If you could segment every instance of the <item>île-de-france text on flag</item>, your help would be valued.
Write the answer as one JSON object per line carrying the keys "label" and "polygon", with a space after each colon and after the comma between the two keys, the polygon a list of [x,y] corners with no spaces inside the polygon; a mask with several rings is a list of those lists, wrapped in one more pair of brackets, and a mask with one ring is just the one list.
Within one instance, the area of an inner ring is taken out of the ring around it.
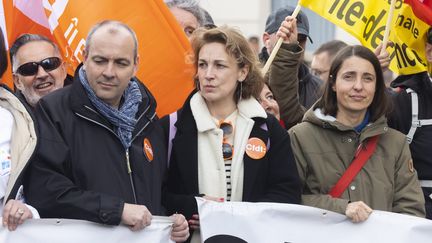
{"label": "\u00eele-de-france text on flag", "polygon": [[[140,63],[137,76],[151,91],[156,98],[158,105],[157,111],[159,116],[173,112],[181,106],[193,87],[193,67],[190,62],[190,46],[189,42],[176,21],[162,0],[131,0],[127,1],[105,0],[3,0],[0,9],[0,24],[4,32],[6,32],[9,45],[20,35],[24,33],[35,33],[45,35],[54,40],[59,46],[65,61],[69,64],[68,72],[72,74],[77,65],[83,61],[83,51],[87,34],[91,27],[95,24],[106,19],[119,20],[130,26],[136,32],[139,42],[138,49],[140,57]],[[11,86],[11,78],[6,75],[2,80]]]}
{"label": "\u00eele-de-france text on flag", "polygon": [[[391,0],[299,0],[299,4],[310,9],[331,22],[342,28],[354,36],[365,46],[373,50],[382,42],[390,6]],[[396,45],[387,48],[390,54],[391,60],[390,69],[397,74],[410,74],[427,71],[427,63],[425,55],[425,47],[426,33],[429,26],[415,15],[410,5],[403,2],[403,0],[397,0],[395,4],[395,9],[389,36],[389,41],[391,41]],[[418,0],[411,0],[413,2]]]}

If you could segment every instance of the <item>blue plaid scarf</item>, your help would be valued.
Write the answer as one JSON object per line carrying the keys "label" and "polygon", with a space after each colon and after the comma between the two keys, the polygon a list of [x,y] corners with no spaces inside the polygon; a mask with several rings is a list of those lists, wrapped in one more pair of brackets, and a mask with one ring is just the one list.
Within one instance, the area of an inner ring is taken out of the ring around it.
{"label": "blue plaid scarf", "polygon": [[91,102],[99,112],[103,116],[112,124],[116,127],[116,132],[120,139],[125,149],[127,149],[131,146],[132,138],[132,133],[134,129],[137,122],[135,118],[139,106],[142,100],[142,96],[136,79],[132,78],[129,84],[124,93],[124,102],[118,110],[112,107],[98,98],[93,90],[90,86],[84,69],[81,67],[79,71],[79,79],[85,90]]}

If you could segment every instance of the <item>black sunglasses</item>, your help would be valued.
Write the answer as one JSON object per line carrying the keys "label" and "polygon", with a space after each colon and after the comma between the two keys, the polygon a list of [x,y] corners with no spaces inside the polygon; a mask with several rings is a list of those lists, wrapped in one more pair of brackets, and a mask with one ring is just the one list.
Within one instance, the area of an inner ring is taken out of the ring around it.
{"label": "black sunglasses", "polygon": [[17,73],[24,76],[32,76],[37,74],[40,65],[46,72],[48,72],[57,69],[61,64],[62,62],[60,58],[56,57],[50,57],[37,62],[30,62],[23,64],[17,68],[16,73]]}
{"label": "black sunglasses", "polygon": [[232,159],[233,153],[233,146],[226,141],[227,140],[227,136],[231,135],[233,132],[233,126],[230,124],[232,123],[224,122],[220,122],[219,127],[223,132],[223,136],[222,151],[224,160],[228,160]]}

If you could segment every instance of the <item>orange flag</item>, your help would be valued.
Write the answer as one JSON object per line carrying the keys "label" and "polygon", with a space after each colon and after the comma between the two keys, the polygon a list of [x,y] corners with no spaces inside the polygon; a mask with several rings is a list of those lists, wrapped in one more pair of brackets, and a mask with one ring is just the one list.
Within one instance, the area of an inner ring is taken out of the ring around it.
{"label": "orange flag", "polygon": [[137,77],[146,84],[156,98],[158,105],[157,115],[161,116],[172,112],[181,107],[184,101],[193,88],[193,81],[194,70],[189,60],[190,48],[189,42],[173,16],[162,0],[130,0],[126,2],[115,0],[34,0],[30,1],[26,0],[2,0],[5,13],[6,29],[10,44],[19,35],[26,32],[43,34],[47,36],[51,34],[61,49],[64,58],[69,64],[69,73],[72,74],[77,65],[83,60],[82,52],[84,48],[86,35],[93,25],[103,20],[110,19],[122,21],[131,27],[137,34],[139,45],[140,65],[138,70]]}

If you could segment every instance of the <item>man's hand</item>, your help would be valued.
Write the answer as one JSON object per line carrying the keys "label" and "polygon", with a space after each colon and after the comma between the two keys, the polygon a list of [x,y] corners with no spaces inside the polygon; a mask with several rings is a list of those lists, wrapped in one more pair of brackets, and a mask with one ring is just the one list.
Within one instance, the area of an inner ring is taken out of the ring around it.
{"label": "man's hand", "polygon": [[142,229],[151,224],[152,215],[146,206],[141,205],[131,204],[125,203],[121,219],[121,222],[126,225],[130,226],[131,230],[134,231],[142,230]]}
{"label": "man's hand", "polygon": [[284,40],[285,43],[296,43],[299,41],[297,40],[298,34],[296,20],[297,19],[291,16],[287,16],[283,22],[282,21],[281,26],[278,31],[276,35]]}
{"label": "man's hand", "polygon": [[[383,71],[383,72],[387,70],[390,64],[390,56],[388,51],[386,50],[385,49],[383,53],[381,53],[382,49],[382,43],[380,43],[376,49],[375,48],[374,53],[377,57],[380,63],[381,68]],[[393,42],[388,42],[387,46],[393,47],[392,46],[394,45]]]}
{"label": "man's hand", "polygon": [[175,214],[170,217],[172,217],[174,222],[172,226],[171,236],[171,240],[175,241],[176,242],[183,242],[187,240],[190,234],[189,233],[189,229],[188,224],[184,216],[180,214]]}
{"label": "man's hand", "polygon": [[17,226],[21,224],[27,219],[33,218],[32,212],[29,210],[25,204],[19,201],[15,200],[9,200],[6,204],[3,210],[3,226],[8,228],[10,231],[14,231],[17,227]]}
{"label": "man's hand", "polygon": [[191,219],[188,220],[188,223],[191,229],[195,230],[199,229],[200,225],[199,219],[199,215],[197,214],[193,214]]}
{"label": "man's hand", "polygon": [[345,215],[353,221],[351,222],[357,223],[362,222],[368,219],[369,215],[371,214],[373,210],[367,205],[363,202],[361,201],[357,201],[348,204],[346,210]]}

